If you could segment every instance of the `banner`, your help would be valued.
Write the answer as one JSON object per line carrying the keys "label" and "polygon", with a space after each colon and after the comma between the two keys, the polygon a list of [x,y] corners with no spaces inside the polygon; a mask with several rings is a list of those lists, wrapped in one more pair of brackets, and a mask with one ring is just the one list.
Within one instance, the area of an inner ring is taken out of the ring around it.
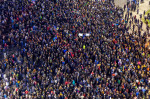
{"label": "banner", "polygon": [[81,37],[82,36],[90,36],[90,33],[80,33],[77,35]]}
{"label": "banner", "polygon": [[81,36],[79,37],[83,36],[83,33],[79,33],[78,36]]}
{"label": "banner", "polygon": [[7,56],[5,52],[4,54],[4,58],[7,58]]}

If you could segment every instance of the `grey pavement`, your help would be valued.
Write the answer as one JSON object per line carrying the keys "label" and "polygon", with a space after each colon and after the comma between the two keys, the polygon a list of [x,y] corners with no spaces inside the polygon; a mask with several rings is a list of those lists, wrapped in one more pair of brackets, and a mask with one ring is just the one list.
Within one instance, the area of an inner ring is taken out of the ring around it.
{"label": "grey pavement", "polygon": [[127,2],[127,0],[114,0],[116,6],[123,7]]}

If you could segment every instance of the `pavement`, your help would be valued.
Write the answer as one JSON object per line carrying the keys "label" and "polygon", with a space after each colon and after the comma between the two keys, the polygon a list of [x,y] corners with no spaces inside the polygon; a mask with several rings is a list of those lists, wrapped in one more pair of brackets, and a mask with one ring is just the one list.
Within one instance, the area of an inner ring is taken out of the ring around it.
{"label": "pavement", "polygon": [[[144,2],[143,3],[139,2],[139,6],[136,10],[136,11],[132,11],[132,15],[135,16],[136,14],[136,18],[139,19],[140,19],[140,14],[144,15],[143,14],[145,10],[145,12],[149,10],[150,8],[149,2],[150,0],[144,0]],[[123,7],[124,7],[124,6],[127,2],[127,0],[114,0],[116,6]],[[143,27],[141,31],[142,35],[146,30],[146,25],[144,22]],[[131,29],[130,28],[129,33],[132,33],[132,26]],[[147,41],[150,40],[150,37],[147,37]],[[139,13],[137,14],[137,9],[139,9]],[[137,29],[135,26],[135,31]],[[142,0],[138,0],[140,1]],[[132,0],[130,0],[130,1],[131,1]],[[143,15],[143,17],[144,17],[144,16]],[[150,32],[150,31],[149,30],[149,32]]]}
{"label": "pavement", "polygon": [[120,7],[124,7],[125,4],[127,4],[127,0],[114,0],[115,5]]}
{"label": "pavement", "polygon": [[[150,8],[149,2],[150,0],[144,0],[144,3],[140,3],[138,10],[139,8],[139,14],[137,14],[137,11],[131,13],[135,16],[135,14],[137,18],[140,19],[140,14],[144,15],[143,14],[145,10],[145,12],[149,10]],[[143,30],[146,30],[146,24],[143,24]]]}

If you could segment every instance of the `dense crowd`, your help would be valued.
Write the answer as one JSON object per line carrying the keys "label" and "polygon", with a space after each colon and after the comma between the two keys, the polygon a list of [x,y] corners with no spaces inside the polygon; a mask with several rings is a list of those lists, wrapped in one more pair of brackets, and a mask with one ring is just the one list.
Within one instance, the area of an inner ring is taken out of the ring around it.
{"label": "dense crowd", "polygon": [[[1,53],[9,53],[8,49],[14,49],[13,54],[9,55],[0,61],[0,98],[9,99],[87,99],[121,99],[125,98],[129,99],[138,98],[150,98],[150,72],[149,70],[150,54],[145,46],[146,38],[149,31],[149,28],[147,24],[147,30],[142,34],[141,32],[143,24],[141,20],[132,15],[130,3],[124,6],[124,9],[115,6],[112,0],[97,0],[93,1],[83,0],[58,0],[54,2],[50,0],[1,0],[0,3],[0,43],[0,47]],[[91,34],[87,36],[85,35],[79,36],[78,33],[88,33]]]}

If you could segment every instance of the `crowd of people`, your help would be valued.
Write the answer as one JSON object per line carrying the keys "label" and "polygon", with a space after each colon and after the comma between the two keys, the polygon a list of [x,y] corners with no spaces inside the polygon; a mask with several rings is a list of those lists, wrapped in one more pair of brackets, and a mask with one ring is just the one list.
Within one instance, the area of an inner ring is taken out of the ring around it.
{"label": "crowd of people", "polygon": [[[137,19],[136,16],[132,16],[131,6],[125,5],[124,9],[115,6],[114,2],[111,0],[97,0],[93,1],[87,0],[59,0],[55,1],[47,0],[1,0],[0,3],[1,8],[0,9],[0,47],[1,53],[6,53],[7,56],[0,60],[0,98],[9,99],[87,99],[117,99],[150,98],[150,72],[149,70],[150,54],[145,46],[146,38],[149,30],[145,31],[144,34],[141,33],[143,24],[140,19]],[[91,34],[87,36],[85,35],[79,36],[78,33],[88,33]],[[8,55],[9,49],[14,49],[13,54]]]}

